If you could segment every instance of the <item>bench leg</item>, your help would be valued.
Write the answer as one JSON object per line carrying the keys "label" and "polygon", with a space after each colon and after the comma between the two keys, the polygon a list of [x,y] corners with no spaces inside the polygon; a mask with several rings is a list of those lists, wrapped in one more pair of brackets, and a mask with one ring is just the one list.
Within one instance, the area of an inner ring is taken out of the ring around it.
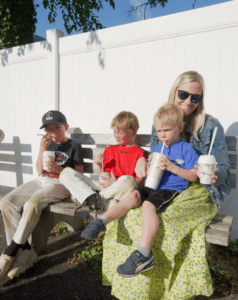
{"label": "bench leg", "polygon": [[54,221],[55,225],[54,226],[60,222],[63,221],[65,225],[66,226],[68,231],[72,232],[76,232],[83,228],[84,224],[83,219],[81,218],[74,218],[74,217],[56,213],[54,215]]}
{"label": "bench leg", "polygon": [[206,257],[208,258],[209,253],[210,249],[210,243],[207,242],[205,243],[206,247]]}
{"label": "bench leg", "polygon": [[73,219],[75,218],[73,217],[61,214],[54,213],[49,211],[43,210],[39,221],[32,234],[32,240],[31,242],[35,251],[37,254],[41,252],[46,249],[48,238],[54,226],[55,226],[61,221],[65,222],[68,230],[74,232],[78,231],[79,230],[83,227],[84,223],[82,218]]}

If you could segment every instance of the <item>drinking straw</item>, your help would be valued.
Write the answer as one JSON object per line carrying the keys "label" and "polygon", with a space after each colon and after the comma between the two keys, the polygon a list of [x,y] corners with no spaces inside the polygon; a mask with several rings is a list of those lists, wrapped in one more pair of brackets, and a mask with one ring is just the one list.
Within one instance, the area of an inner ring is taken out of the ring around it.
{"label": "drinking straw", "polygon": [[210,153],[212,149],[216,134],[217,130],[217,127],[215,127],[213,134],[213,135],[210,147],[208,155],[210,155]]}
{"label": "drinking straw", "polygon": [[[102,172],[104,172],[104,163],[102,161]],[[103,155],[103,150],[101,150],[101,154]]]}
{"label": "drinking straw", "polygon": [[164,141],[161,151],[161,155],[163,153],[163,149],[164,149],[165,142]]}

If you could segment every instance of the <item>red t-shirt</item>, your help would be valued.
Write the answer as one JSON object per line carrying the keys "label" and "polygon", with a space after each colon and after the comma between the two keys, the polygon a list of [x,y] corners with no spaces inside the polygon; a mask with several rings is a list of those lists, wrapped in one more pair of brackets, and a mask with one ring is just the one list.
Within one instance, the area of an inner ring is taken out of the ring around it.
{"label": "red t-shirt", "polygon": [[137,178],[137,177],[134,171],[135,170],[135,166],[138,159],[145,156],[143,149],[139,148],[138,145],[128,147],[121,145],[118,145],[114,146],[110,146],[106,148],[103,154],[103,157],[105,157],[104,164],[104,172],[108,172],[109,174],[112,170],[116,178],[118,178],[124,175],[129,175],[134,177]]}

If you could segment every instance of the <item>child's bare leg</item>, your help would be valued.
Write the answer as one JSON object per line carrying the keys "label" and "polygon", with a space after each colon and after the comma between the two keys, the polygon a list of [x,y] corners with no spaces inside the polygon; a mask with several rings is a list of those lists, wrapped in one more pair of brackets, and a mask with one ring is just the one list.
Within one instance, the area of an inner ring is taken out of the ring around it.
{"label": "child's bare leg", "polygon": [[108,223],[117,219],[118,219],[127,213],[129,210],[138,206],[141,204],[141,198],[140,193],[136,190],[132,192],[122,200],[113,206],[107,211],[103,214],[102,218],[106,220],[107,222]]}
{"label": "child's bare leg", "polygon": [[126,197],[110,208],[107,212],[103,214],[103,216],[90,223],[89,224],[85,230],[81,233],[81,237],[89,240],[96,239],[101,231],[105,230],[105,225],[108,223],[121,217],[125,214],[131,209],[141,204],[141,198],[140,193],[136,190],[132,192]]}
{"label": "child's bare leg", "polygon": [[142,205],[142,222],[143,220],[142,229],[142,235],[138,249],[132,252],[130,256],[126,259],[125,263],[122,264],[117,267],[117,271],[121,276],[128,277],[132,277],[137,275],[143,272],[150,270],[155,266],[154,262],[154,258],[151,249],[154,239],[159,227],[159,220],[157,214],[157,209],[152,203],[148,201],[144,201]]}
{"label": "child's bare leg", "polygon": [[150,202],[148,201],[144,201],[142,207],[142,223],[143,221],[142,228],[142,235],[138,249],[144,256],[148,257],[150,254],[152,245],[159,228],[159,220],[156,207]]}

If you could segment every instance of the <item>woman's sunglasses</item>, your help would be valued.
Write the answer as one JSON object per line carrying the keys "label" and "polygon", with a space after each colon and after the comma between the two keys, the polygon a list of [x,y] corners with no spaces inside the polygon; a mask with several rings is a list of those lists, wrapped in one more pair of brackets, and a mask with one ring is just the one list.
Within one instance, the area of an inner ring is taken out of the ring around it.
{"label": "woman's sunglasses", "polygon": [[201,95],[195,94],[191,94],[187,92],[187,91],[182,90],[178,90],[178,98],[181,100],[185,100],[191,95],[191,102],[196,104],[200,102],[202,100],[203,96]]}

